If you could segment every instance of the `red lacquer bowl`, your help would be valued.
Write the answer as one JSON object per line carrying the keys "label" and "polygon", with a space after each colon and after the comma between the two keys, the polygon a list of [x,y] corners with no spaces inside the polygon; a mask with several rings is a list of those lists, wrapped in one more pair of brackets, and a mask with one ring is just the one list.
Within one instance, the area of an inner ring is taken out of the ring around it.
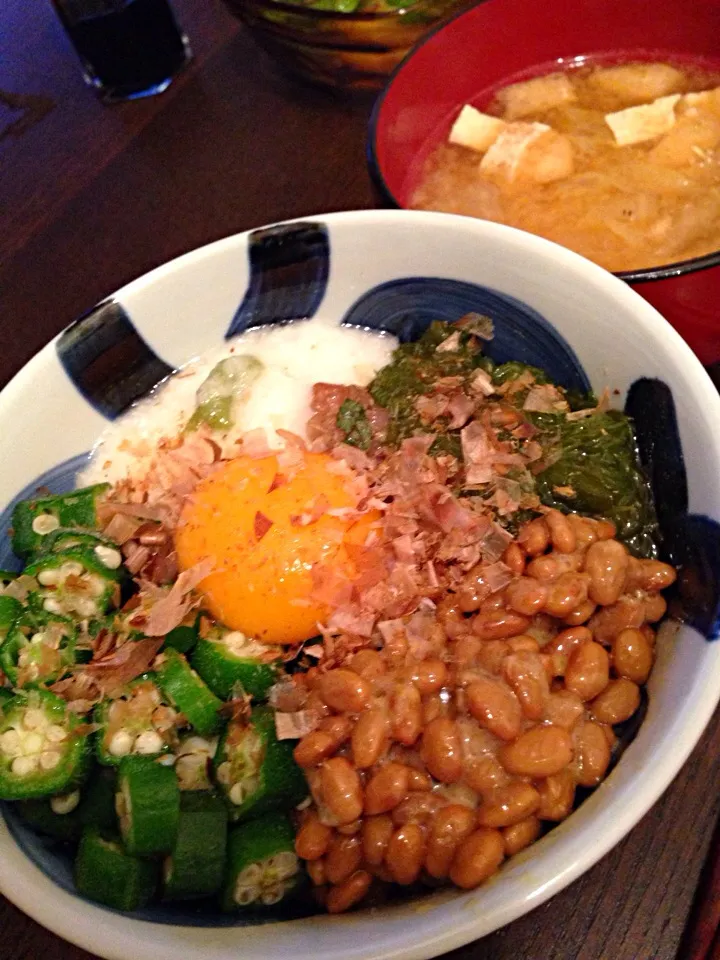
{"label": "red lacquer bowl", "polygon": [[[460,105],[520,74],[531,74],[539,65],[570,63],[580,56],[606,60],[648,59],[696,61],[703,66],[720,70],[720,0],[576,0],[486,0],[440,27],[416,47],[397,70],[376,105],[370,125],[369,160],[371,175],[385,203],[407,208],[420,164],[431,148],[445,138]],[[706,364],[720,362],[720,250],[693,260],[618,274],[662,312]]]}

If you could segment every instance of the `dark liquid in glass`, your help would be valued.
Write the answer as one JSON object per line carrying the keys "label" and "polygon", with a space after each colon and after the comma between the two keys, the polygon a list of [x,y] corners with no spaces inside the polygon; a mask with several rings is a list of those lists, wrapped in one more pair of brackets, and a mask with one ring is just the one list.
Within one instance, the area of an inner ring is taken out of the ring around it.
{"label": "dark liquid in glass", "polygon": [[166,0],[54,0],[54,4],[66,30],[84,66],[90,82],[108,99],[119,99],[152,94],[165,88],[175,74],[189,59],[190,53],[187,43]]}

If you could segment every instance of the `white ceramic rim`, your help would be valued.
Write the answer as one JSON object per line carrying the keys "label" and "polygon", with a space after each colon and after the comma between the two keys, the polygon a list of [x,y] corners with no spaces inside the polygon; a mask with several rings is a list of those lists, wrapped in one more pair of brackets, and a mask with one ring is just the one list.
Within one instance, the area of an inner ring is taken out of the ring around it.
{"label": "white ceramic rim", "polygon": [[[393,909],[408,920],[403,936],[389,943],[352,934],[356,915],[322,918],[323,924],[334,924],[339,945],[331,951],[317,947],[310,955],[297,953],[297,936],[318,925],[318,918],[247,927],[212,928],[149,923],[98,907],[62,890],[24,855],[0,818],[0,890],[17,907],[63,939],[110,960],[178,960],[236,960],[240,950],[245,960],[284,960],[289,952],[301,960],[401,960],[428,960],[488,934],[536,908],[574,881],[605,855],[640,821],[674,779],[700,738],[720,699],[720,656],[715,655],[713,667],[705,672],[694,688],[696,707],[679,723],[661,763],[653,765],[638,778],[636,803],[613,811],[593,810],[599,830],[593,843],[585,845],[581,854],[561,869],[536,871],[526,898],[502,904],[488,923],[468,909],[464,922],[446,923],[443,906],[449,897],[471,909],[473,892],[443,895],[428,909],[421,903]],[[357,227],[380,226],[389,219],[413,218],[418,225],[490,235],[519,250],[534,250],[575,273],[591,288],[604,287],[635,316],[637,324],[651,336],[670,343],[681,371],[694,382],[697,403],[709,409],[720,424],[720,396],[691,349],[651,305],[623,282],[570,250],[513,228],[454,215],[425,212],[371,210],[299,218]],[[192,261],[217,255],[246,238],[248,231],[212,243],[178,257],[122,287],[116,294],[120,300],[134,291],[171,276]],[[54,349],[54,340],[25,365],[0,394],[0,419],[40,373]],[[534,847],[535,851],[573,831],[572,817]],[[595,807],[599,791],[582,805]],[[377,927],[382,928],[384,918],[377,914]],[[433,922],[422,921],[434,913]]]}

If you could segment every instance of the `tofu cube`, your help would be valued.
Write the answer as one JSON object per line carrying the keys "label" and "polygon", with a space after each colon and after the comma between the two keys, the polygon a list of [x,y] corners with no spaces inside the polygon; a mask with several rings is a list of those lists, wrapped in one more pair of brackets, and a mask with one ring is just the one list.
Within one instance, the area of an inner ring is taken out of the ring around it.
{"label": "tofu cube", "polygon": [[483,113],[469,105],[464,105],[453,125],[448,138],[450,142],[484,154],[507,124],[501,119]]}
{"label": "tofu cube", "polygon": [[651,103],[629,108],[605,115],[605,121],[611,127],[617,146],[624,146],[649,141],[669,132],[675,124],[675,105],[680,99],[679,93],[659,98]]}
{"label": "tofu cube", "polygon": [[588,79],[589,84],[604,93],[613,95],[623,102],[631,105],[647,103],[678,91],[683,84],[683,73],[668,64],[654,63],[633,63],[605,68],[599,68],[592,72]]}
{"label": "tofu cube", "polygon": [[573,150],[569,138],[542,123],[515,122],[508,124],[488,150],[480,164],[480,171],[493,179],[501,179],[511,183],[519,180],[546,183],[565,178],[573,172],[574,164]]}
{"label": "tofu cube", "polygon": [[546,76],[510,85],[499,92],[496,99],[503,105],[505,119],[511,121],[546,111],[560,105],[576,101],[577,96],[570,80],[565,73],[554,73]]}

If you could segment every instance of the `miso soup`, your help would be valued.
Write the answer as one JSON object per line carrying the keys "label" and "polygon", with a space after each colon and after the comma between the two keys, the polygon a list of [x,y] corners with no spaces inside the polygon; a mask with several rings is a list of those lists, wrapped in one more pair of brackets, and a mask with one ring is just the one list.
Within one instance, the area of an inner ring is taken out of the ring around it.
{"label": "miso soup", "polygon": [[584,66],[547,74],[500,88],[482,112],[467,104],[455,120],[449,137],[429,155],[411,202],[413,208],[458,213],[500,222],[546,237],[584,255],[611,271],[631,271],[685,260],[720,250],[720,75],[672,63],[630,62],[614,66]]}

